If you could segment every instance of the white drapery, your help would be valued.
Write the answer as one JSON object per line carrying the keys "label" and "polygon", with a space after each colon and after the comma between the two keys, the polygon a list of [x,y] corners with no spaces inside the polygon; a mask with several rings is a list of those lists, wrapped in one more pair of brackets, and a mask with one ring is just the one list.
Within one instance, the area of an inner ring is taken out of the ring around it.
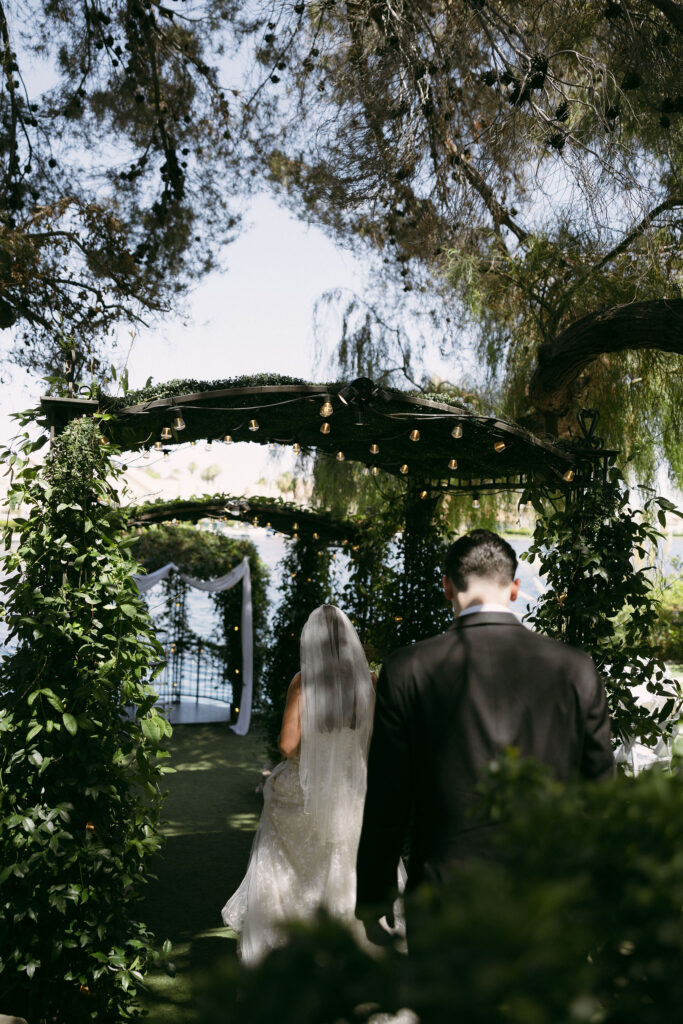
{"label": "white drapery", "polygon": [[242,581],[241,639],[242,643],[242,691],[237,722],[230,727],[239,735],[246,735],[250,725],[253,689],[253,616],[250,569],[248,558],[246,556],[239,565],[222,577],[209,581],[198,580],[180,571],[176,565],[172,562],[147,575],[134,575],[133,578],[140,593],[144,594],[174,571],[178,572],[183,581],[193,588],[207,592],[215,593],[227,590]]}

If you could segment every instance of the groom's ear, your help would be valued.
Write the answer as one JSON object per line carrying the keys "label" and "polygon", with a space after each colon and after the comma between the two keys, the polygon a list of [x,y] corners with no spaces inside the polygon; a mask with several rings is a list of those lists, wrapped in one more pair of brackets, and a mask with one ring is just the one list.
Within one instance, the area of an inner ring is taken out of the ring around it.
{"label": "groom's ear", "polygon": [[447,601],[452,602],[454,598],[454,591],[453,584],[449,577],[448,578],[445,574],[442,578],[443,589]]}
{"label": "groom's ear", "polygon": [[510,597],[509,599],[511,602],[517,599],[521,583],[521,579],[517,578],[511,583]]}

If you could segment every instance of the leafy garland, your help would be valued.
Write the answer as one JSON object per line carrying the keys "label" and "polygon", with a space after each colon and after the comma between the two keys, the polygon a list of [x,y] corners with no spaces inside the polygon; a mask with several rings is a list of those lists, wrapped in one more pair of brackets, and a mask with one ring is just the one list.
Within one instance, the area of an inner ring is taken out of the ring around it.
{"label": "leafy garland", "polygon": [[136,1015],[136,992],[154,955],[152,934],[131,915],[149,875],[149,862],[160,846],[158,823],[164,741],[171,727],[154,709],[156,695],[148,681],[161,654],[147,611],[131,576],[139,569],[122,534],[126,525],[110,480],[119,474],[111,457],[118,453],[103,441],[96,422],[86,418],[71,422],[54,444],[43,466],[30,466],[29,455],[46,440],[33,443],[25,433],[17,451],[1,455],[14,473],[10,489],[11,507],[28,506],[28,519],[14,518],[19,547],[12,549],[12,529],[4,531],[5,613],[14,650],[0,663],[0,918],[0,969],[4,1007],[35,1021],[67,1020],[72,1024],[95,1020],[125,1021]]}

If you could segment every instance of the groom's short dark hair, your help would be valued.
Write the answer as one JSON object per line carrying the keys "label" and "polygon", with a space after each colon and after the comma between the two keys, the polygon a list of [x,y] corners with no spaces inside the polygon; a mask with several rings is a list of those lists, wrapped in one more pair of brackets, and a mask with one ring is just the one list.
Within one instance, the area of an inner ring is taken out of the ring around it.
{"label": "groom's short dark hair", "polygon": [[448,547],[445,558],[444,573],[455,585],[458,591],[467,590],[467,579],[472,576],[488,579],[504,585],[514,580],[517,567],[517,557],[511,545],[494,532],[484,529],[475,529],[461,536]]}

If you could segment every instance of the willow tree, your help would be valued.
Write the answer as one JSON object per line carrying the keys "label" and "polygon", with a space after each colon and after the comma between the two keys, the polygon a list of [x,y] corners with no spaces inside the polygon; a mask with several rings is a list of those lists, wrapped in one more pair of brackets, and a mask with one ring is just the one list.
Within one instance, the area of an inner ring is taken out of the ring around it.
{"label": "willow tree", "polygon": [[[269,107],[258,144],[272,181],[299,214],[325,226],[336,238],[379,254],[380,283],[413,307],[416,294],[432,307],[437,290],[446,297],[446,313],[432,326],[446,335],[445,350],[456,355],[465,326],[474,332],[498,407],[541,431],[567,435],[577,406],[591,401],[605,410],[610,441],[624,444],[645,433],[660,442],[680,476],[680,415],[674,398],[683,345],[680,242],[682,200],[680,66],[683,55],[682,4],[634,0],[591,5],[575,0],[432,0],[426,3],[322,2],[281,6],[263,33],[260,60],[271,64],[270,89],[282,95],[278,122]],[[372,332],[362,316],[346,337],[375,348],[381,335],[389,363],[409,367],[409,340],[392,321]],[[641,377],[645,388],[631,387]]]}

